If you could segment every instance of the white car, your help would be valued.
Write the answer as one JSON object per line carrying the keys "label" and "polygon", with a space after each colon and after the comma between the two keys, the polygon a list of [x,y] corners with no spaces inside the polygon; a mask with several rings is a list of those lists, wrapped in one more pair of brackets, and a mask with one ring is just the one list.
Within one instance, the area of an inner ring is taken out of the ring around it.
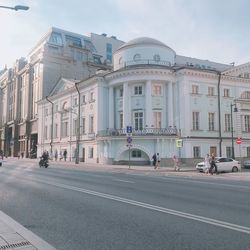
{"label": "white car", "polygon": [[[240,162],[235,160],[231,158],[221,157],[215,157],[216,161],[215,161],[217,168],[218,172],[236,172],[241,171],[241,166]],[[196,169],[201,172],[205,172],[206,171],[206,167],[204,161],[196,164]]]}

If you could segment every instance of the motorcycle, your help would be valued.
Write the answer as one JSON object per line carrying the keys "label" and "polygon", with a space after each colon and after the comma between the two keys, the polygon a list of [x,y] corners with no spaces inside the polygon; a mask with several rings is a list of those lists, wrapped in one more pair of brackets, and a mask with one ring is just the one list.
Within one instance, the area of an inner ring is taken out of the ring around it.
{"label": "motorcycle", "polygon": [[48,159],[43,158],[45,157],[40,157],[39,166],[42,167],[48,168],[49,165],[48,160]]}

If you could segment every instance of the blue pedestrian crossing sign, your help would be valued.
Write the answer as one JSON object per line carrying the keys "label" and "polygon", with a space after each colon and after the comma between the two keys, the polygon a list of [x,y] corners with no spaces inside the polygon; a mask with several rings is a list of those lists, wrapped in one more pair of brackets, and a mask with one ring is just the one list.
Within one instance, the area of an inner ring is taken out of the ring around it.
{"label": "blue pedestrian crossing sign", "polygon": [[127,126],[127,133],[130,134],[132,133],[132,126]]}

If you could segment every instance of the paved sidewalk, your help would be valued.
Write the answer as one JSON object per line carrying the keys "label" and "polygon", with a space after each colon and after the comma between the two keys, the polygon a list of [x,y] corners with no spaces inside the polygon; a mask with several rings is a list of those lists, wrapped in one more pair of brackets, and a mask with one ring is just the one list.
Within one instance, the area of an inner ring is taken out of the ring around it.
{"label": "paved sidewalk", "polygon": [[25,228],[21,225],[5,214],[1,211],[0,212],[0,249],[23,250],[56,250],[56,249],[43,240],[33,233]]}

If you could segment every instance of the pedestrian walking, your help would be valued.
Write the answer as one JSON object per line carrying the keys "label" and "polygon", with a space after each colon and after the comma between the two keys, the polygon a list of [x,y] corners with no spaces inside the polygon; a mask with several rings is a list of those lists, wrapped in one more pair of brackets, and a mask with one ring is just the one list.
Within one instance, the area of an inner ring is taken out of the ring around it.
{"label": "pedestrian walking", "polygon": [[161,159],[159,153],[157,153],[156,158],[157,162],[156,163],[156,168],[158,168],[159,170],[160,166],[160,163]]}
{"label": "pedestrian walking", "polygon": [[58,152],[56,148],[55,153],[55,161],[57,161],[58,157]]}
{"label": "pedestrian walking", "polygon": [[218,174],[216,162],[215,164],[215,157],[214,153],[211,154],[210,167],[209,172],[212,176],[213,174],[213,168],[215,168],[215,173]]}
{"label": "pedestrian walking", "polygon": [[204,169],[206,174],[209,174],[209,170],[211,165],[210,164],[211,158],[209,154],[206,154],[205,159],[204,157],[205,168],[206,169]]}
{"label": "pedestrian walking", "polygon": [[174,170],[176,171],[180,171],[179,162],[178,156],[174,155],[173,157],[174,165]]}
{"label": "pedestrian walking", "polygon": [[65,149],[63,153],[64,161],[66,161],[67,157],[67,150]]}
{"label": "pedestrian walking", "polygon": [[153,157],[152,155],[154,169],[156,169],[156,167],[157,157],[155,153],[154,153]]}

